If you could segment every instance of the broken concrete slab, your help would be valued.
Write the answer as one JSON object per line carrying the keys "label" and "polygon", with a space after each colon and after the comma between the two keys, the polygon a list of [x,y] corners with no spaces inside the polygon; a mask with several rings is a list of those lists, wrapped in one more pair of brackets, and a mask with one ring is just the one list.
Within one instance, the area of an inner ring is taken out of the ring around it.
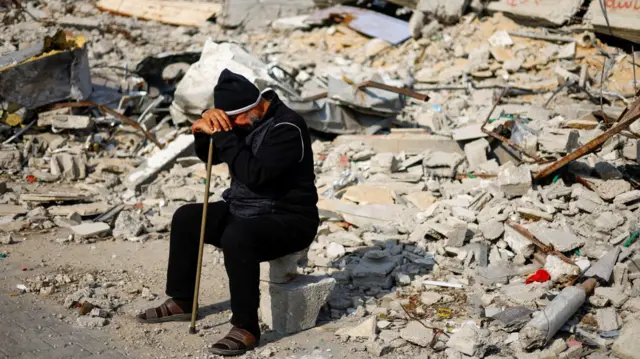
{"label": "broken concrete slab", "polygon": [[122,211],[117,217],[113,231],[113,235],[115,238],[126,239],[130,239],[139,235],[145,231],[148,221],[144,215],[133,211]]}
{"label": "broken concrete slab", "polygon": [[342,135],[337,137],[332,143],[336,146],[357,142],[361,142],[370,147],[377,152],[387,152],[398,153],[402,152],[411,153],[421,153],[427,150],[458,153],[464,154],[458,142],[444,136],[426,134],[392,134],[386,135]]}
{"label": "broken concrete slab", "polygon": [[474,123],[453,130],[453,135],[454,140],[459,141],[475,140],[476,139],[488,137],[488,135],[481,131],[482,123]]}
{"label": "broken concrete slab", "polygon": [[575,249],[585,244],[585,241],[568,230],[549,228],[543,225],[535,224],[527,227],[539,240],[545,244],[552,245],[553,248],[561,252],[567,252]]}
{"label": "broken concrete slab", "polygon": [[159,172],[169,167],[180,157],[185,155],[193,150],[194,139],[194,135],[180,135],[163,149],[156,152],[144,163],[126,177],[125,183],[129,188],[136,189],[140,186],[153,180]]}
{"label": "broken concrete slab", "polygon": [[283,334],[290,334],[309,329],[315,326],[320,309],[325,303],[336,283],[335,279],[326,277],[301,275],[296,277],[293,281],[283,284],[261,282],[260,315],[263,322],[273,330]]}
{"label": "broken concrete slab", "polygon": [[437,197],[436,199],[431,192],[425,191],[419,192],[413,192],[408,194],[403,198],[413,205],[418,209],[422,211],[426,210],[433,204],[437,201]]}
{"label": "broken concrete slab", "polygon": [[28,209],[18,205],[4,204],[0,204],[0,216],[12,216],[26,214],[28,211]]}
{"label": "broken concrete slab", "polygon": [[86,162],[83,155],[79,155],[68,153],[59,153],[52,156],[50,163],[50,171],[53,176],[61,176],[69,180],[74,180],[83,179],[87,177]]}
{"label": "broken concrete slab", "polygon": [[260,280],[267,282],[281,284],[287,283],[293,280],[297,276],[298,272],[297,273],[298,262],[306,253],[306,251],[302,251],[289,255],[270,261],[260,263]]}
{"label": "broken concrete slab", "polygon": [[640,358],[640,340],[637,339],[640,338],[640,321],[637,320],[633,320],[626,323],[622,330],[621,335],[617,338],[612,347],[613,352],[621,359],[636,359]]}
{"label": "broken concrete slab", "polygon": [[553,0],[521,1],[499,0],[488,4],[487,9],[492,12],[504,12],[504,13],[525,21],[531,24],[562,25],[568,21],[579,11],[582,4],[582,0],[570,0],[564,1],[559,4]]}
{"label": "broken concrete slab", "polygon": [[603,308],[597,309],[596,313],[596,317],[600,331],[611,331],[620,329],[620,324],[618,320],[618,316],[615,308],[609,307],[607,308]]}
{"label": "broken concrete slab", "polygon": [[621,288],[617,287],[597,287],[594,293],[596,296],[600,296],[610,300],[613,305],[617,308],[621,308],[626,302],[629,298],[629,296],[625,294]]}
{"label": "broken concrete slab", "polygon": [[70,205],[52,206],[47,209],[49,213],[54,216],[67,216],[71,214],[76,213],[84,217],[89,216],[93,216],[102,214],[106,212],[110,209],[110,205],[106,203],[102,202],[96,202],[92,203]]}
{"label": "broken concrete slab", "polygon": [[640,200],[640,190],[632,190],[634,191],[627,192],[619,195],[614,198],[613,203],[618,204],[627,204]]}
{"label": "broken concrete slab", "polygon": [[516,254],[520,254],[526,258],[530,257],[533,253],[535,251],[535,247],[533,243],[510,226],[505,226],[504,240],[509,246]]}
{"label": "broken concrete slab", "polygon": [[345,328],[340,329],[334,333],[338,336],[352,338],[362,338],[367,339],[375,337],[377,328],[376,324],[377,322],[376,317],[372,316],[356,326]]}
{"label": "broken concrete slab", "polygon": [[38,118],[38,126],[50,126],[56,129],[71,129],[78,130],[87,129],[91,126],[93,121],[90,116],[82,116],[70,114],[69,109],[62,109],[39,113]]}
{"label": "broken concrete slab", "polygon": [[354,285],[366,287],[379,287],[387,289],[393,285],[393,279],[390,274],[393,269],[402,262],[403,257],[400,255],[393,256],[386,250],[373,250],[366,253],[351,273]]}
{"label": "broken concrete slab", "polygon": [[343,195],[342,198],[356,203],[365,205],[368,204],[394,204],[395,202],[392,190],[382,187],[364,184],[349,187]]}
{"label": "broken concrete slab", "polygon": [[472,172],[483,163],[487,162],[487,151],[489,148],[489,142],[485,139],[480,139],[469,143],[465,145],[464,150],[467,160],[469,164],[469,168]]}
{"label": "broken concrete slab", "polygon": [[489,240],[494,240],[499,238],[505,231],[505,227],[503,223],[495,220],[491,220],[489,221],[480,223],[479,228],[485,238]]}
{"label": "broken concrete slab", "polygon": [[410,321],[405,328],[400,331],[400,337],[405,340],[409,342],[417,345],[424,348],[428,347],[433,340],[435,334],[433,330],[425,327],[418,321]]}
{"label": "broken concrete slab", "polygon": [[22,157],[20,151],[11,149],[2,149],[0,152],[0,170],[20,170],[22,167]]}
{"label": "broken concrete slab", "polygon": [[444,24],[452,24],[458,22],[470,4],[472,0],[420,0],[417,5],[416,10],[426,13],[438,19],[438,21]]}
{"label": "broken concrete slab", "polygon": [[637,2],[617,0],[617,1],[612,0],[610,1],[605,1],[604,4],[606,11],[606,17],[598,1],[591,3],[585,16],[585,20],[594,26],[596,31],[603,34],[611,35],[629,40],[633,42],[640,42],[640,25],[637,20],[638,12],[640,8],[640,4]]}
{"label": "broken concrete slab", "polygon": [[466,355],[471,356],[483,357],[488,345],[487,336],[488,338],[488,332],[479,329],[475,325],[470,323],[464,325],[460,328],[452,335],[450,337],[446,344],[447,347],[454,349]]}
{"label": "broken concrete slab", "polygon": [[556,255],[547,255],[546,262],[544,268],[550,275],[552,281],[557,282],[567,282],[574,278],[580,274],[580,268],[574,265],[566,263]]}
{"label": "broken concrete slab", "polygon": [[511,198],[523,196],[531,188],[532,182],[531,172],[528,166],[524,165],[517,167],[512,162],[507,162],[500,167],[500,171],[498,175],[497,182],[500,187],[507,197],[507,198]]}
{"label": "broken concrete slab", "polygon": [[78,238],[83,238],[97,237],[105,234],[111,230],[110,226],[108,224],[100,222],[96,222],[94,223],[85,223],[75,226],[71,227],[71,229]]}

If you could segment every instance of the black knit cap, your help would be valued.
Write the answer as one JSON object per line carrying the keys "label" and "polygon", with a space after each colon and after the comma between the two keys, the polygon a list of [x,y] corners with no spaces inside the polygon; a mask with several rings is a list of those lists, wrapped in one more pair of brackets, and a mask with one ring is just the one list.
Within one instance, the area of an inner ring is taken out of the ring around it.
{"label": "black knit cap", "polygon": [[214,104],[217,109],[220,109],[227,113],[245,109],[243,112],[247,111],[257,104],[260,98],[260,90],[245,77],[239,74],[234,73],[227,69],[223,69],[217,84],[214,89]]}

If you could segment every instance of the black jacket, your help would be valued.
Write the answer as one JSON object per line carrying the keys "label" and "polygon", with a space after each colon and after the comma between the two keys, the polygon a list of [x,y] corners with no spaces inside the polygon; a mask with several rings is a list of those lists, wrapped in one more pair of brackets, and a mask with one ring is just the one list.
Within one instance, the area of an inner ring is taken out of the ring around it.
{"label": "black jacket", "polygon": [[[315,181],[313,157],[308,129],[303,118],[285,105],[274,92],[270,92],[267,97],[270,101],[270,106],[263,119],[254,124],[251,130],[236,128],[228,132],[221,132],[213,134],[214,147],[213,164],[226,163],[229,167],[231,178],[231,186],[223,194],[224,200],[229,203],[231,213],[237,217],[247,218],[274,213],[301,215],[311,219],[318,220],[317,202],[318,198]],[[208,153],[208,136],[196,133],[195,140],[195,151],[199,158],[206,162]]]}

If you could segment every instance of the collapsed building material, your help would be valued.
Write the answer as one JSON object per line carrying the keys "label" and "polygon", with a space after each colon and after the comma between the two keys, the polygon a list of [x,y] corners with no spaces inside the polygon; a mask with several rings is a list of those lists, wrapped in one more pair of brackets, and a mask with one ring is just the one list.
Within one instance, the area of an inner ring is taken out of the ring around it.
{"label": "collapsed building material", "polygon": [[378,152],[391,152],[398,153],[402,152],[413,153],[420,153],[426,150],[438,150],[442,152],[463,153],[458,143],[444,136],[433,135],[425,133],[415,134],[406,134],[402,133],[396,134],[392,133],[387,135],[345,135],[337,137],[334,141],[334,145],[338,145],[351,143],[355,141],[362,142],[371,147]]}
{"label": "collapsed building material", "polygon": [[120,15],[128,16],[175,25],[186,26],[200,26],[209,19],[215,16],[221,12],[221,4],[202,2],[175,1],[157,0],[140,0],[132,1],[110,0],[100,0],[96,6],[101,10]]}
{"label": "collapsed building material", "polygon": [[503,12],[531,23],[551,25],[562,25],[568,21],[579,11],[582,4],[582,0],[567,0],[559,2],[552,0],[521,1],[515,0],[501,0],[489,2],[487,9],[492,12]]}
{"label": "collapsed building material", "polygon": [[622,114],[614,126],[609,129],[572,153],[555,162],[536,174],[534,179],[542,179],[554,173],[569,163],[595,150],[604,144],[609,139],[615,135],[626,129],[637,120],[640,118],[640,95]]}
{"label": "collapsed building material", "polygon": [[607,1],[592,1],[589,6],[585,19],[588,23],[592,24],[597,32],[622,38],[635,42],[640,42],[640,25],[637,20],[640,13],[640,3],[626,0],[609,0]]}
{"label": "collapsed building material", "polygon": [[[92,89],[86,40],[83,36],[69,37],[61,30],[51,37],[47,37],[40,43],[26,50],[0,57],[0,98],[20,105],[28,109],[32,109],[67,99],[84,100],[91,95]],[[48,88],[45,92],[39,90],[39,88]],[[69,69],[61,72],[61,68]]]}

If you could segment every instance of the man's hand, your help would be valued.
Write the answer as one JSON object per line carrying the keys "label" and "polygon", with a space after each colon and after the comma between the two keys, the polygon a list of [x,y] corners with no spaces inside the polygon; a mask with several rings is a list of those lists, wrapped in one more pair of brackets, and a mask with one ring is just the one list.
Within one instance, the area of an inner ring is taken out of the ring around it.
{"label": "man's hand", "polygon": [[230,131],[233,125],[231,121],[225,112],[219,109],[210,109],[203,113],[202,118],[194,123],[192,126],[192,133],[196,133],[201,132],[209,135],[217,132],[226,131]]}

